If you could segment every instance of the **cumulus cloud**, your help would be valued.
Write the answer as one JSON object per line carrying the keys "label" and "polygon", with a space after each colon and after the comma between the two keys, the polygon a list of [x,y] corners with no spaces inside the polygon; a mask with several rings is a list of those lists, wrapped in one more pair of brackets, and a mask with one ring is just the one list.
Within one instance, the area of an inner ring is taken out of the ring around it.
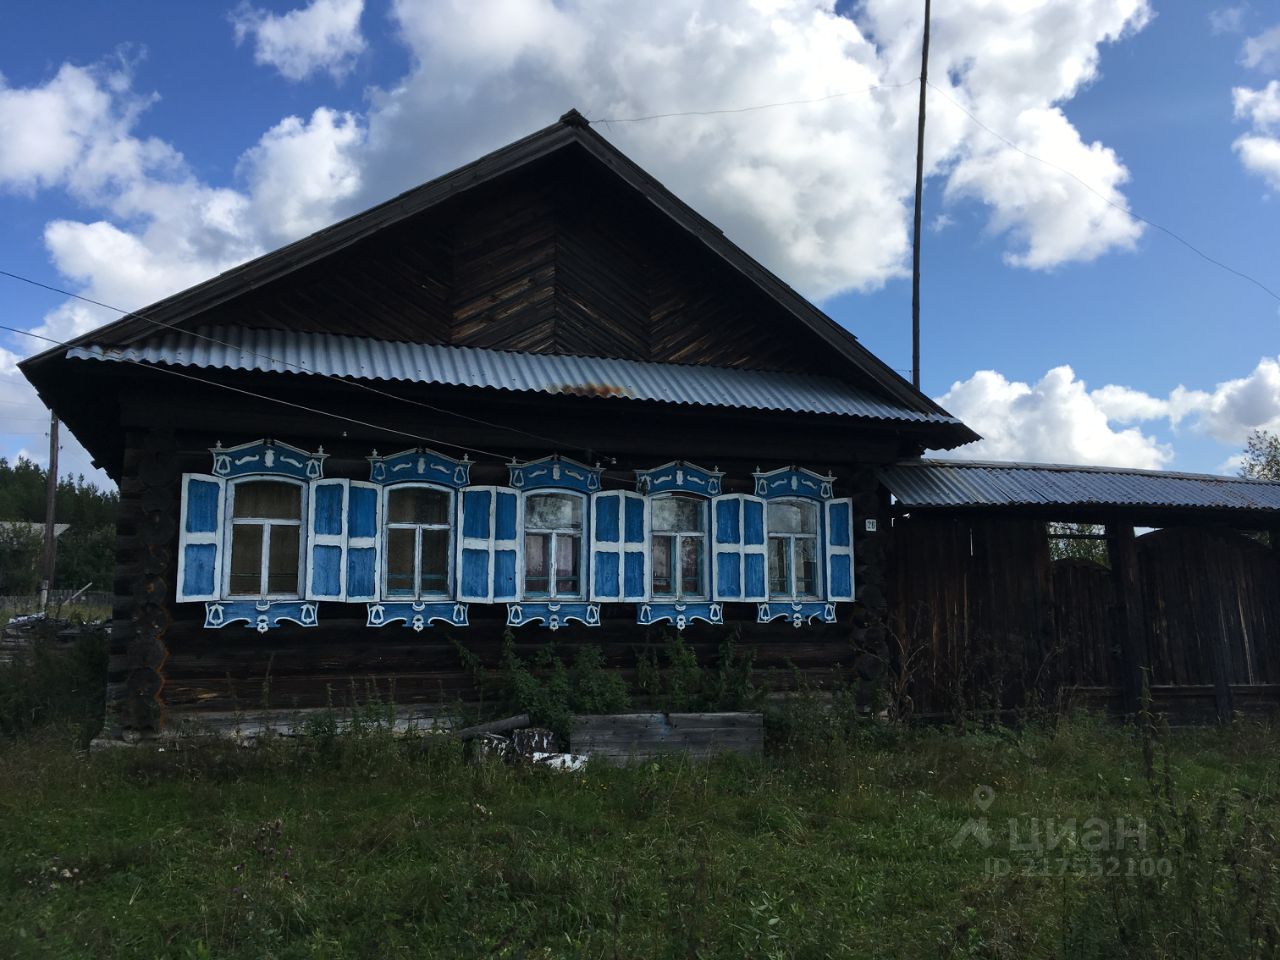
{"label": "cumulus cloud", "polygon": [[1208,16],[1211,30],[1215,35],[1222,34],[1238,33],[1242,30],[1245,17],[1248,12],[1247,3],[1234,6],[1221,8],[1210,11]]}
{"label": "cumulus cloud", "polygon": [[314,0],[308,6],[279,15],[242,3],[230,16],[238,44],[252,37],[255,63],[274,67],[286,79],[299,82],[318,72],[327,72],[336,80],[341,80],[352,70],[358,57],[367,47],[360,28],[364,0]]}
{"label": "cumulus cloud", "polygon": [[959,458],[1088,464],[1159,469],[1172,460],[1172,449],[1134,426],[1116,430],[1104,402],[1100,402],[1075,375],[1070,365],[1051,369],[1035,384],[1009,380],[996,371],[979,371],[967,380],[955,382],[939,402],[983,436],[983,440],[950,453]]}
{"label": "cumulus cloud", "polygon": [[1234,113],[1236,118],[1250,122],[1251,132],[1240,136],[1233,145],[1244,167],[1252,173],[1262,178],[1274,189],[1280,189],[1280,80],[1272,80],[1262,89],[1238,87],[1233,90]]}
{"label": "cumulus cloud", "polygon": [[984,440],[952,452],[956,457],[1078,463],[1149,468],[1167,466],[1172,456],[1171,447],[1137,425],[1163,423],[1172,429],[1186,428],[1228,446],[1241,447],[1253,430],[1280,433],[1280,357],[1262,359],[1248,375],[1223,381],[1206,390],[1179,385],[1162,398],[1127,386],[1110,384],[1090,391],[1069,366],[1054,367],[1036,384],[1012,381],[995,371],[979,371],[966,380],[956,382],[938,402],[984,436]]}
{"label": "cumulus cloud", "polygon": [[[552,117],[574,103],[600,119],[742,106],[786,100],[848,95],[787,109],[598,127],[724,229],[726,233],[811,297],[872,288],[905,271],[912,186],[920,25],[918,8],[888,0],[871,0],[844,17],[830,0],[756,2],[747,8],[735,0],[674,0],[656,7],[611,0],[479,4],[450,0],[429,6],[398,0],[391,13],[415,59],[411,73],[393,88],[377,92],[370,120],[368,184],[405,186],[424,177],[422,158],[439,158],[433,173],[529,130],[531,117]],[[1144,0],[1058,0],[1032,5],[1006,0],[962,0],[935,12],[931,65],[947,94],[1027,149],[1078,173],[1123,208],[1119,187],[1128,175],[1114,152],[1081,142],[1059,107],[1098,75],[1099,48],[1143,27],[1150,13]],[[927,159],[928,174],[956,180],[951,199],[972,198],[994,207],[992,227],[1013,239],[1010,263],[1039,269],[1131,246],[1139,228],[1127,215],[1062,175],[1000,146],[954,107],[933,96]],[[1004,184],[985,174],[992,164],[1019,176],[1020,200],[1008,200]]]}
{"label": "cumulus cloud", "polygon": [[1280,23],[1246,40],[1241,53],[1241,61],[1249,68],[1273,71],[1280,70]]}

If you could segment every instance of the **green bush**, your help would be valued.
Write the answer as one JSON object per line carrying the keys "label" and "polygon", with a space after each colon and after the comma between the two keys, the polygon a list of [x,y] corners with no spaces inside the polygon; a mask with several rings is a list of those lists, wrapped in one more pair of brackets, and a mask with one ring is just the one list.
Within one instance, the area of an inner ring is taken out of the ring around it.
{"label": "green bush", "polygon": [[86,745],[103,726],[107,659],[106,633],[103,627],[82,626],[80,635],[69,644],[59,642],[53,634],[54,626],[42,624],[33,630],[30,645],[15,652],[10,663],[0,665],[0,736],[12,737],[52,723],[72,723],[78,728],[80,741]]}

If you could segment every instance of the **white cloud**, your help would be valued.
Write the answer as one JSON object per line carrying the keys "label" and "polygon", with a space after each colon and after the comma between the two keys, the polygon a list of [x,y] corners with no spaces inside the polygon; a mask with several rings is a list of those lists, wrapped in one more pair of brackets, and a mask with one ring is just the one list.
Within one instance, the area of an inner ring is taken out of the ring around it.
{"label": "white cloud", "polygon": [[[1130,215],[1119,187],[1129,175],[1112,150],[1096,142],[1087,146],[1059,109],[1025,110],[1017,119],[1017,141],[1028,153],[1041,158],[1054,157],[1059,170],[1035,162],[1007,145],[969,155],[958,163],[947,184],[947,197],[972,197],[986,201],[993,210],[989,228],[994,232],[1011,234],[1017,246],[1004,256],[1011,265],[1035,268],[1050,268],[1066,262],[1092,260],[1115,249],[1132,249],[1143,229]],[[1089,199],[1083,202],[1080,180],[1091,185],[1099,194],[1084,193]]]}
{"label": "white cloud", "polygon": [[269,131],[241,157],[239,171],[249,184],[250,202],[261,236],[269,241],[286,242],[329,225],[337,207],[354,197],[363,185],[357,152],[364,142],[364,131],[355,115],[318,108],[307,123],[297,117],[287,117]]}
{"label": "white cloud", "polygon": [[1280,434],[1280,357],[1266,357],[1248,375],[1220,382],[1210,389],[1197,389],[1179,385],[1163,398],[1124,385],[1107,385],[1090,391],[1069,366],[1054,367],[1035,385],[1009,380],[996,371],[979,371],[967,380],[957,382],[937,401],[983,436],[983,441],[954,450],[950,455],[970,459],[1022,460],[1152,468],[1166,466],[1172,458],[1172,447],[1134,425],[1163,423],[1175,431],[1186,425],[1191,431],[1238,450],[1255,429]]}
{"label": "white cloud", "polygon": [[[905,272],[913,175],[920,13],[914,5],[874,0],[858,6],[853,19],[836,14],[833,0],[760,0],[746,7],[736,0],[673,0],[656,6],[609,0],[421,4],[398,0],[391,13],[414,57],[413,69],[399,84],[374,94],[365,182],[383,192],[412,184],[528,131],[533,117],[550,119],[574,103],[595,117],[616,118],[851,94],[806,106],[598,127],[746,248],[811,297],[874,287]],[[1058,0],[1032,5],[1013,0],[964,0],[935,11],[931,68],[950,94],[990,124],[1080,175],[1123,206],[1118,189],[1128,174],[1113,153],[1097,145],[1085,146],[1056,107],[1098,76],[1099,47],[1142,27],[1150,13],[1144,0]],[[993,226],[1016,240],[1009,262],[1034,268],[1093,258],[1106,250],[1131,246],[1137,224],[1073,181],[1020,155],[1002,156],[991,137],[935,95],[931,100],[927,170],[943,178],[969,160],[952,198],[973,197],[995,208]],[[1017,175],[1023,200],[1012,204],[986,171],[992,163]],[[902,87],[865,93],[873,85],[905,81]]]}
{"label": "white cloud", "polygon": [[967,380],[957,382],[937,401],[983,436],[983,440],[951,452],[957,458],[1088,464],[1158,469],[1172,460],[1173,449],[1135,427],[1115,429],[1104,403],[1088,391],[1069,365],[1051,369],[1035,385],[1009,380],[996,371],[979,371]]}
{"label": "white cloud", "polygon": [[1214,35],[1223,34],[1238,33],[1242,31],[1244,19],[1248,12],[1248,4],[1239,5],[1212,10],[1208,15],[1211,31]]}
{"label": "white cloud", "polygon": [[1238,87],[1233,90],[1234,113],[1236,118],[1250,122],[1252,131],[1237,138],[1233,145],[1246,169],[1262,178],[1274,189],[1280,190],[1280,80],[1272,80],[1262,89]]}
{"label": "white cloud", "polygon": [[1265,70],[1280,70],[1280,23],[1258,34],[1245,40],[1241,55],[1241,61],[1249,68]]}
{"label": "white cloud", "polygon": [[230,16],[238,44],[252,36],[256,63],[273,67],[287,79],[299,82],[317,72],[327,72],[336,80],[341,80],[354,68],[356,60],[367,47],[360,28],[364,0],[313,0],[308,6],[278,16],[243,2]]}

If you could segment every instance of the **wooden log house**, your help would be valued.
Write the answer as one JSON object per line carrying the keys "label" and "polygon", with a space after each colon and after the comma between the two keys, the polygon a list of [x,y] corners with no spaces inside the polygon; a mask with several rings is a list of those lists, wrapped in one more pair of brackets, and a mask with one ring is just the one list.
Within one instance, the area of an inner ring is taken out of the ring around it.
{"label": "wooden log house", "polygon": [[[974,503],[910,503],[908,473],[926,451],[956,449],[978,436],[911,385],[570,112],[560,122],[378,206],[24,362],[23,372],[121,490],[109,679],[110,734],[130,736],[182,730],[188,721],[215,726],[242,712],[320,709],[355,683],[373,682],[402,708],[428,718],[475,689],[456,645],[492,664],[509,629],[525,652],[553,638],[564,648],[594,642],[620,671],[634,670],[636,650],[678,629],[704,658],[733,630],[762,667],[796,668],[822,680],[871,651],[901,666],[915,647],[928,647],[927,670],[911,681],[921,704],[947,685],[972,622],[939,603],[926,627],[908,619],[919,597],[941,598],[972,565],[956,522],[973,523]],[[1042,515],[993,520],[1020,526],[1001,562],[1032,575],[1007,578],[1009,628],[995,646],[1027,645],[1054,632]],[[1092,580],[1096,670],[1083,680],[1131,705],[1142,658],[1111,650],[1128,625],[1110,627],[1118,594],[1137,604],[1137,583],[1115,578],[1109,594]],[[1266,636],[1268,683],[1278,683],[1274,634]],[[1244,509],[1250,519],[1274,517],[1280,499]],[[1219,699],[1230,696],[1229,670],[1219,662]],[[1132,524],[1116,555],[1133,558]]]}

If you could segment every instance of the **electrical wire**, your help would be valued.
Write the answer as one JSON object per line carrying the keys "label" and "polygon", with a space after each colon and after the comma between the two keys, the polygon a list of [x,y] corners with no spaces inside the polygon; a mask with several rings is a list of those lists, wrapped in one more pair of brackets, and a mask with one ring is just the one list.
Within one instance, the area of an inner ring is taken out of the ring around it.
{"label": "electrical wire", "polygon": [[[0,275],[122,314],[125,317],[135,317],[151,324],[249,354],[286,367],[292,367],[306,374],[318,376],[386,398],[406,403],[441,414],[492,428],[504,430],[553,446],[597,455],[616,463],[616,458],[573,444],[508,425],[496,423],[440,407],[426,402],[404,397],[359,381],[315,370],[297,362],[288,361],[201,333],[180,327],[175,324],[150,317],[140,312],[130,311],[5,270],[0,269]],[[63,346],[70,345],[50,338],[42,338]],[[458,449],[470,449],[459,445],[451,444]]]}
{"label": "electrical wire", "polygon": [[[148,369],[226,390],[268,402],[275,403],[323,416],[413,439],[421,443],[434,444],[498,459],[506,459],[504,455],[479,448],[444,441],[397,428],[362,420],[333,412],[211,380],[133,358],[121,357],[122,361]],[[0,324],[0,330],[21,334],[64,347],[70,346],[66,342],[29,331]]]}
{"label": "electrical wire", "polygon": [[1133,211],[1124,205],[1116,202],[1068,169],[1029,152],[1020,147],[1013,141],[990,127],[960,103],[930,81],[926,81],[927,86],[968,117],[973,123],[1023,156],[1056,170],[1070,177],[1110,206],[1135,219],[1167,235],[1206,261],[1256,286],[1274,299],[1280,301],[1279,294],[1252,276],[1236,269],[1211,256],[1172,230]]}
{"label": "electrical wire", "polygon": [[[511,458],[501,453],[429,437],[406,430],[356,418],[311,406],[204,378],[167,367],[128,357],[120,357],[122,361],[142,368],[225,390],[267,402],[278,404],[321,416],[405,437],[431,446],[443,446],[506,462]],[[68,343],[30,331],[0,324],[0,330],[27,336],[60,346],[67,347]],[[601,476],[632,483],[636,478],[632,475],[601,470]],[[31,434],[15,433],[10,435],[19,436],[47,435],[47,431],[43,434]]]}

